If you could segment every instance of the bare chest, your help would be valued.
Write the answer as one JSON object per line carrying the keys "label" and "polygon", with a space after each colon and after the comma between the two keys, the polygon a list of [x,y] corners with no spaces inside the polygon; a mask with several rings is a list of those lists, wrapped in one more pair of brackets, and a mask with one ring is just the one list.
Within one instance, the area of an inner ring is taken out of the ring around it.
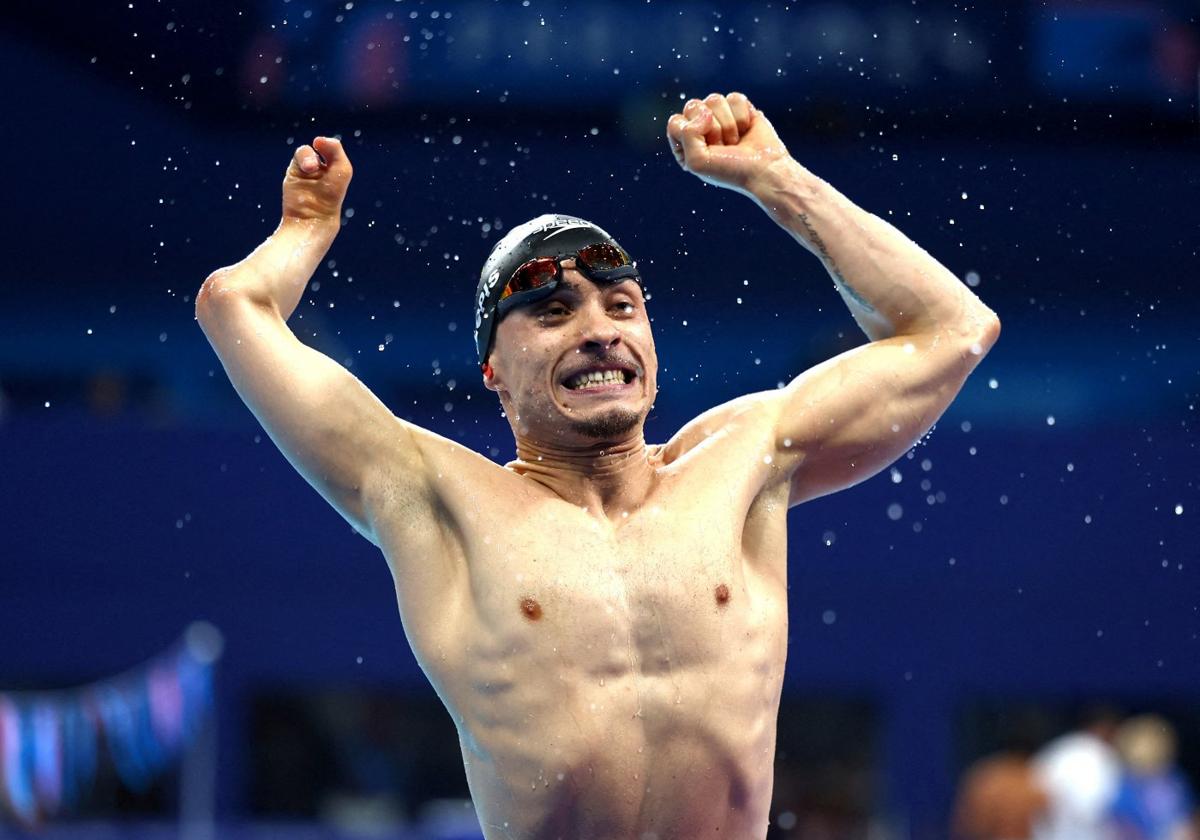
{"label": "bare chest", "polygon": [[670,487],[615,522],[604,522],[560,502],[531,506],[522,516],[480,517],[466,546],[469,594],[465,600],[459,651],[485,671],[505,668],[531,674],[543,668],[564,678],[591,682],[633,674],[645,676],[714,667],[745,656],[747,646],[762,650],[764,637],[777,638],[786,618],[784,513],[766,510],[761,500],[747,502],[718,482],[708,482],[703,493]]}
{"label": "bare chest", "polygon": [[744,560],[732,529],[707,520],[683,521],[651,506],[615,530],[582,516],[546,529],[535,521],[488,541],[489,563],[472,576],[477,617],[487,627],[535,646],[542,635],[555,638],[579,655],[578,646],[619,646],[634,655],[642,666],[652,668],[665,664],[667,639],[685,627],[690,635],[703,627],[718,627],[750,606],[745,601]]}

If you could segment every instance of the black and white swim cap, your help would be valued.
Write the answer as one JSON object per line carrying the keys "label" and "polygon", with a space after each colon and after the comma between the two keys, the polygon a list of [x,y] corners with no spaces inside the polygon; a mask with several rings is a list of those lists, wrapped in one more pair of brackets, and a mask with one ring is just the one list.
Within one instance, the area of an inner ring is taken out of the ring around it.
{"label": "black and white swim cap", "polygon": [[[496,326],[501,317],[496,309],[506,285],[517,268],[532,259],[543,257],[567,258],[590,244],[607,243],[621,248],[608,233],[596,225],[578,217],[559,214],[545,214],[512,229],[494,246],[483,267],[478,285],[475,306],[475,340],[480,363],[486,362]],[[634,277],[641,283],[635,272]]]}

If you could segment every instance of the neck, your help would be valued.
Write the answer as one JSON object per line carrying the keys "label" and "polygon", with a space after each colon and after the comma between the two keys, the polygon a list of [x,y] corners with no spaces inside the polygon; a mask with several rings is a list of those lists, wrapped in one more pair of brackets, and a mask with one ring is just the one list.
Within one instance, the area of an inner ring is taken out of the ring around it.
{"label": "neck", "polygon": [[620,440],[565,448],[526,437],[517,437],[517,459],[506,465],[520,475],[536,481],[551,490],[566,502],[583,508],[594,515],[617,518],[638,508],[648,493],[655,478],[655,470],[640,427],[632,436]]}

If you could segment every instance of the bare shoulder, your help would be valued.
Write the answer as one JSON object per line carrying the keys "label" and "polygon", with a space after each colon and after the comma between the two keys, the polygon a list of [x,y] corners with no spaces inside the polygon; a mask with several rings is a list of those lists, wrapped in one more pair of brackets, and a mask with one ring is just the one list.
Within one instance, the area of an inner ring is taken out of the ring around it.
{"label": "bare shoulder", "polygon": [[[483,455],[449,438],[419,426],[397,419],[410,446],[406,448],[409,455],[403,458],[389,458],[385,455],[376,466],[371,484],[367,489],[368,501],[376,526],[394,533],[396,525],[402,525],[407,534],[419,530],[458,531],[462,526],[462,513],[478,502],[478,497],[501,492],[501,486],[515,481],[515,476]],[[411,480],[413,471],[421,477],[419,483]]]}
{"label": "bare shoulder", "polygon": [[667,464],[675,462],[710,441],[717,440],[729,440],[733,443],[753,446],[768,443],[781,402],[776,391],[766,391],[744,395],[714,407],[697,416],[682,427],[663,447],[663,461]]}
{"label": "bare shoulder", "polygon": [[414,650],[424,654],[446,646],[453,647],[454,634],[462,630],[461,619],[470,590],[470,572],[468,559],[481,528],[481,512],[495,510],[499,501],[522,491],[522,480],[483,455],[451,439],[399,419],[407,442],[401,458],[382,455],[363,494],[377,542],[390,568],[405,629]]}

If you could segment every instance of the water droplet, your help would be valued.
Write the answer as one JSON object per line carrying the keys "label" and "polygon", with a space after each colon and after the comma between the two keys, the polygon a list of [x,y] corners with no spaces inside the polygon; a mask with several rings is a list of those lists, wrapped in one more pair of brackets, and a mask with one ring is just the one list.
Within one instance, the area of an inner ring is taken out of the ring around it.
{"label": "water droplet", "polygon": [[837,618],[836,612],[833,610],[825,610],[822,615],[822,620],[825,625],[831,625],[835,623]]}
{"label": "water droplet", "polygon": [[1184,509],[1182,504],[1176,504],[1174,511],[1176,515],[1182,515]]}
{"label": "water droplet", "polygon": [[890,520],[896,521],[902,518],[903,514],[903,506],[894,502],[887,507],[887,515]]}

